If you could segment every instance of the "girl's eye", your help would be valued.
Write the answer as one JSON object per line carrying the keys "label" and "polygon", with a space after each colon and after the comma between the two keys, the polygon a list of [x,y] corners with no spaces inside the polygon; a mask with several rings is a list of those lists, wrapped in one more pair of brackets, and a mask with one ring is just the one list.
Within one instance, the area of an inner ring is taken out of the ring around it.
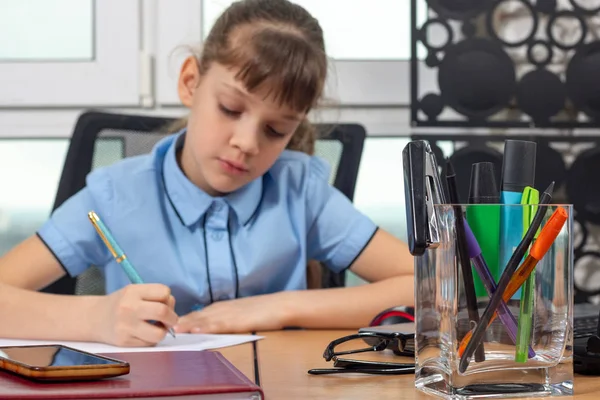
{"label": "girl's eye", "polygon": [[[219,108],[221,112],[225,115],[229,117],[237,117],[242,113],[241,111],[233,110],[221,104],[219,104]],[[287,135],[274,129],[270,126],[266,126],[266,133],[270,136],[278,138],[284,137]]]}
{"label": "girl's eye", "polygon": [[286,135],[287,134],[283,133],[277,131],[271,127],[269,126],[266,127],[267,132],[270,136],[277,137],[285,137]]}
{"label": "girl's eye", "polygon": [[233,117],[241,114],[241,112],[229,109],[221,104],[219,104],[219,108],[225,115]]}

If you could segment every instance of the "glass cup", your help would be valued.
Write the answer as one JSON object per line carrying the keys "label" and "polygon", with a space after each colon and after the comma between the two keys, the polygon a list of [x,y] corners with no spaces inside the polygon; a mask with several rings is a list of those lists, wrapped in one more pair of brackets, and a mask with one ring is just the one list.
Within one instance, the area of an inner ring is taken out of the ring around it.
{"label": "glass cup", "polygon": [[[415,257],[415,326],[416,387],[421,391],[447,398],[461,399],[551,396],[573,395],[572,343],[573,339],[573,272],[572,205],[548,205],[544,210],[544,218],[535,238],[522,259],[518,261],[519,269],[511,275],[510,288],[520,288],[510,296],[510,290],[503,291],[503,300],[496,309],[495,317],[487,327],[478,347],[464,371],[460,364],[467,338],[477,324],[473,315],[480,319],[490,302],[490,289],[495,290],[510,257],[527,229],[535,212],[532,206],[481,204],[475,205],[435,205],[440,244],[429,247],[423,256]],[[563,222],[552,240],[550,217],[561,212]],[[529,276],[523,274],[521,278],[524,282],[520,286],[517,277],[525,266],[530,268],[535,267]],[[473,233],[475,244],[468,240],[467,229]],[[461,264],[459,254],[468,259],[468,264]],[[544,242],[550,243],[547,251],[541,251]],[[482,250],[479,258],[477,244]],[[537,264],[530,262],[540,257]]]}

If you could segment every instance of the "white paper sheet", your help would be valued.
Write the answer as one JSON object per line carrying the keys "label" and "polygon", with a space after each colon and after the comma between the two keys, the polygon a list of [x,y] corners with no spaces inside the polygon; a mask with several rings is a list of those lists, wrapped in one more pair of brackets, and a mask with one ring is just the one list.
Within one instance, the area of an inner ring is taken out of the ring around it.
{"label": "white paper sheet", "polygon": [[175,339],[169,335],[162,341],[155,346],[151,347],[119,347],[100,343],[90,342],[64,341],[32,340],[6,339],[0,338],[0,347],[5,346],[36,345],[51,344],[60,344],[82,350],[94,353],[137,352],[164,351],[208,350],[231,346],[262,339],[264,337],[252,335],[197,334],[177,334]]}

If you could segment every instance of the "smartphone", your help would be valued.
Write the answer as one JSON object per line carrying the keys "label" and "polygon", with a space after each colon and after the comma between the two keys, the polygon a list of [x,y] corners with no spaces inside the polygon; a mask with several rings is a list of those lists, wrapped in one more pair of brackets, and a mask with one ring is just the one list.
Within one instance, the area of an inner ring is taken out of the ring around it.
{"label": "smartphone", "polygon": [[87,352],[62,345],[28,345],[24,346],[16,346],[0,347],[0,369],[30,379],[38,381],[58,381],[93,380],[124,375],[130,373],[130,366],[127,362]]}

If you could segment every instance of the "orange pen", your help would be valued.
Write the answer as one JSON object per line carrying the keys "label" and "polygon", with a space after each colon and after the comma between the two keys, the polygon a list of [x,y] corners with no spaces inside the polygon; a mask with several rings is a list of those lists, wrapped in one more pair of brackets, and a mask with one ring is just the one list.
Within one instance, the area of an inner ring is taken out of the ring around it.
{"label": "orange pen", "polygon": [[[520,287],[522,286],[536,266],[550,248],[558,235],[567,219],[568,215],[565,209],[561,207],[557,208],[542,229],[537,239],[533,244],[526,259],[517,270],[512,277],[503,293],[502,298],[504,302],[508,302]],[[461,358],[473,334],[473,330],[470,330],[464,337],[459,345],[458,352]],[[497,313],[494,313],[487,327],[497,318]]]}

